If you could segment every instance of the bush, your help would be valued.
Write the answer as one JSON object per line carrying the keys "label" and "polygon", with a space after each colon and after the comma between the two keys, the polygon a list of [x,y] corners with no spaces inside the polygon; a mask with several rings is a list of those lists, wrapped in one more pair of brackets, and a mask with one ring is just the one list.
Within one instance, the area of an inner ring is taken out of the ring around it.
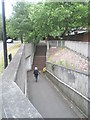
{"label": "bush", "polygon": [[63,65],[63,60],[60,60],[59,63],[61,65]]}
{"label": "bush", "polygon": [[54,72],[54,64],[51,64],[51,68]]}
{"label": "bush", "polygon": [[70,67],[69,66],[68,61],[66,59],[65,64],[66,68]]}

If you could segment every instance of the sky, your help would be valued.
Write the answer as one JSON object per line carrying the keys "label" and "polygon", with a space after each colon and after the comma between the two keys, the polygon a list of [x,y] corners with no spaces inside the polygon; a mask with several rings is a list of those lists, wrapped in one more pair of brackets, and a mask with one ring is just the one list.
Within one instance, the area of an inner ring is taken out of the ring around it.
{"label": "sky", "polygon": [[[5,1],[5,15],[7,19],[9,18],[12,12],[12,5],[15,4],[15,2],[17,2],[17,1],[23,1],[23,0],[4,0]],[[25,1],[36,3],[40,1],[45,1],[45,0],[24,0]],[[2,0],[0,0],[0,14],[2,10],[1,4]],[[89,0],[72,0],[72,1],[89,1]],[[60,0],[51,0],[52,1],[56,2],[56,1],[60,1]],[[67,2],[68,0],[66,0]],[[48,1],[48,0],[47,1]],[[50,1],[50,0],[49,0]],[[61,1],[62,1],[62,0]]]}
{"label": "sky", "polygon": [[[20,1],[24,1],[22,0],[4,0],[5,2],[5,15],[7,19],[11,16],[12,10],[12,5],[16,3],[14,2]],[[40,1],[43,1],[41,0],[24,0],[26,1],[36,3]],[[1,4],[2,0],[0,0],[0,14],[2,12],[2,8],[1,6],[2,2]]]}

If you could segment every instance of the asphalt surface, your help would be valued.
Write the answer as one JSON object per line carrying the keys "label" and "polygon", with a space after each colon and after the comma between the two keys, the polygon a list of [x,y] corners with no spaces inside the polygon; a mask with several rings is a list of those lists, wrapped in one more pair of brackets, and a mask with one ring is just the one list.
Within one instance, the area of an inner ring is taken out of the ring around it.
{"label": "asphalt surface", "polygon": [[42,116],[44,118],[77,118],[81,117],[79,116],[80,114],[78,110],[75,110],[72,104],[59,92],[58,91],[49,79],[47,79],[44,75],[40,74],[39,75],[38,81],[36,84],[33,74],[33,72],[28,72],[27,78],[28,80],[27,95],[27,96],[31,102],[39,112]]}

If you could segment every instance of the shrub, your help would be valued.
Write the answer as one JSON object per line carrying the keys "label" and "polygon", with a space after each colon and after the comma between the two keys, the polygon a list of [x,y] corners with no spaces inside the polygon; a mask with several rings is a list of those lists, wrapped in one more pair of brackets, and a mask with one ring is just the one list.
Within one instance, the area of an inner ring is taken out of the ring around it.
{"label": "shrub", "polygon": [[63,60],[60,60],[59,63],[61,65],[63,65]]}
{"label": "shrub", "polygon": [[54,64],[51,64],[51,68],[54,72]]}
{"label": "shrub", "polygon": [[51,61],[51,59],[52,58],[48,57],[48,61]]}
{"label": "shrub", "polygon": [[65,64],[66,68],[70,67],[69,66],[68,61],[66,59]]}
{"label": "shrub", "polygon": [[73,63],[72,66],[73,70],[75,67],[75,65]]}

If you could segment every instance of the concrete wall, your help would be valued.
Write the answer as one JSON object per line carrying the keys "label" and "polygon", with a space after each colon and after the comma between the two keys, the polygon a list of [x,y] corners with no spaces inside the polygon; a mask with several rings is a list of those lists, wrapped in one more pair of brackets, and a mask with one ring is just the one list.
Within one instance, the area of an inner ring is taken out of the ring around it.
{"label": "concrete wall", "polygon": [[2,79],[0,77],[0,120],[1,120],[2,116]]}
{"label": "concrete wall", "polygon": [[[25,50],[25,45],[22,45],[15,56],[12,60],[11,62],[6,69],[5,69],[3,74],[0,79],[0,87],[2,87],[2,92],[0,89],[0,97],[1,95],[0,100],[2,97],[2,111],[0,108],[0,117],[5,118],[42,118],[42,117],[39,113],[34,107],[28,99],[24,94],[26,92],[27,86],[27,78],[26,80],[27,73],[26,66],[25,61],[26,63]],[[30,55],[32,56],[31,52]]]}
{"label": "concrete wall", "polygon": [[54,83],[62,92],[66,94],[66,96],[76,104],[83,112],[85,114],[88,116],[88,102],[90,102],[90,94],[87,92],[90,92],[88,89],[88,82],[89,84],[88,74],[86,73],[81,73],[80,71],[76,71],[69,69],[67,69],[63,67],[56,65],[54,65],[54,70],[52,70],[52,64],[47,62],[46,66],[47,68],[47,74]]}
{"label": "concrete wall", "polygon": [[77,51],[76,52],[81,54],[82,55],[86,57],[89,57],[90,59],[90,55],[88,47],[89,49],[90,47],[90,42],[84,42],[70,41],[65,41],[65,46],[73,50],[73,51]]}
{"label": "concrete wall", "polygon": [[52,47],[58,47],[63,46],[68,48],[86,57],[90,59],[90,54],[89,50],[90,46],[90,42],[86,42],[74,41],[64,41],[66,40],[60,41],[52,40],[51,42],[49,39],[49,46]]}
{"label": "concrete wall", "polygon": [[20,56],[21,56],[20,59],[18,68],[16,72],[17,72],[15,81],[16,83],[25,95],[25,81],[27,81],[27,72],[25,66],[25,47],[24,45],[22,52]]}
{"label": "concrete wall", "polygon": [[64,42],[66,41],[56,40],[51,40],[53,41],[49,40],[48,39],[49,46],[52,47],[57,47],[64,46]]}
{"label": "concrete wall", "polygon": [[26,96],[27,86],[27,71],[30,70],[31,70],[33,61],[34,51],[35,51],[34,46],[33,44],[25,44],[23,47],[23,49],[19,57],[20,57],[19,65],[17,71],[16,77],[15,81],[22,91],[24,93],[25,93]]}
{"label": "concrete wall", "polygon": [[31,70],[32,68],[33,59],[35,50],[35,46],[32,44],[25,44],[23,47],[23,49],[19,57],[20,57],[19,65],[17,71],[16,77],[15,81],[25,95],[27,94],[27,71]]}
{"label": "concrete wall", "polygon": [[25,44],[25,53],[26,67],[27,72],[28,71],[32,69],[33,60],[35,51],[36,50],[36,46],[35,45],[31,43],[32,44]]}

